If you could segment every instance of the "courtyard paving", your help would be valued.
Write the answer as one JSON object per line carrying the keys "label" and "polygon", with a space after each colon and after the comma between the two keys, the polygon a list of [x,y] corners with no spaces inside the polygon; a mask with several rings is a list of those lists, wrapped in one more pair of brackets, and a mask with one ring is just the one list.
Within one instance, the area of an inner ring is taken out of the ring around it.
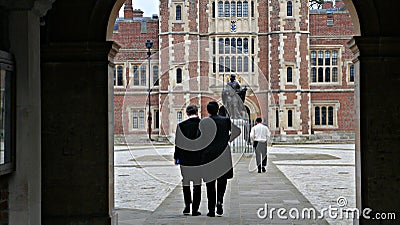
{"label": "courtyard paving", "polygon": [[[324,219],[301,219],[302,209],[314,209],[319,213],[323,208],[334,207],[340,209],[351,208],[355,207],[355,188],[354,145],[337,144],[333,145],[293,145],[269,147],[269,152],[267,173],[257,174],[255,164],[254,154],[234,154],[235,174],[234,178],[229,181],[225,198],[223,217],[212,218],[205,216],[207,202],[204,184],[200,210],[202,216],[196,217],[181,215],[184,206],[181,185],[179,167],[173,164],[172,156],[174,150],[172,146],[136,146],[132,147],[122,146],[115,146],[115,205],[120,225],[145,224],[352,224],[351,219],[333,219],[326,215]],[[273,208],[282,208],[288,210],[283,215],[287,219],[279,218],[277,211],[265,215],[265,206],[268,212]],[[300,213],[299,218],[291,219],[288,211],[292,210],[292,215],[296,214],[296,208]]]}

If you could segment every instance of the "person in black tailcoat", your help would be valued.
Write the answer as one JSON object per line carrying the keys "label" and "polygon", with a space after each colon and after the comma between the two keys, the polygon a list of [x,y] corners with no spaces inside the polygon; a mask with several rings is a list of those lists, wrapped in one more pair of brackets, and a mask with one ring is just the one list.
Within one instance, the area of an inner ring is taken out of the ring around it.
{"label": "person in black tailcoat", "polygon": [[192,214],[194,217],[202,214],[198,211],[201,199],[201,175],[198,168],[201,164],[201,151],[192,147],[196,145],[191,145],[189,141],[197,139],[200,135],[199,127],[200,119],[198,116],[198,107],[195,105],[190,105],[186,108],[186,112],[189,118],[182,122],[177,125],[174,156],[175,164],[180,164],[182,177],[183,192],[185,205],[185,208],[183,212],[184,215],[190,214],[190,205],[192,202],[190,186],[190,182],[193,181],[193,195]]}

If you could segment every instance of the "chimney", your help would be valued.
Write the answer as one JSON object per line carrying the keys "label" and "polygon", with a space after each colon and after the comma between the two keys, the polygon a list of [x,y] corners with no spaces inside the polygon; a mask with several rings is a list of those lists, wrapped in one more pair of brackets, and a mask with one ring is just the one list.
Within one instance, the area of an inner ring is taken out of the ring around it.
{"label": "chimney", "polygon": [[345,5],[343,1],[341,0],[336,0],[335,3],[335,8],[340,8],[341,9],[345,7]]}
{"label": "chimney", "polygon": [[125,1],[124,12],[124,18],[128,18],[127,19],[129,18],[132,19],[133,17],[133,13],[132,0],[127,0]]}
{"label": "chimney", "polygon": [[134,18],[143,17],[143,13],[145,13],[143,11],[139,9],[135,9],[134,11],[133,9],[133,16]]}
{"label": "chimney", "polygon": [[333,2],[329,0],[325,0],[322,6],[322,9],[329,9],[333,8]]}

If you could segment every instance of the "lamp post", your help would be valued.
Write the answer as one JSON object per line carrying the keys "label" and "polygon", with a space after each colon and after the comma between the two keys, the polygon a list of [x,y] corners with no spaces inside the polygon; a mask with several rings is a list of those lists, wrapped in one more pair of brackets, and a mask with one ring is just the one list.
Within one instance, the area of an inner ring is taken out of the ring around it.
{"label": "lamp post", "polygon": [[147,40],[145,44],[146,48],[148,49],[147,53],[148,65],[148,130],[149,140],[152,141],[151,136],[152,129],[151,128],[152,121],[151,108],[150,94],[151,92],[151,68],[150,63],[151,57],[150,59],[151,53],[151,51],[150,51],[153,46],[153,42],[151,40]]}

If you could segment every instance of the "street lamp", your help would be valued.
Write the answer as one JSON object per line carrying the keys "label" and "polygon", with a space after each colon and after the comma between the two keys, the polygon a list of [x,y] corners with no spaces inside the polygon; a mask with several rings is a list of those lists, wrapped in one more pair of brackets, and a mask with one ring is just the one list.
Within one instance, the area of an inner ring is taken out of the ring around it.
{"label": "street lamp", "polygon": [[151,108],[150,94],[151,92],[151,81],[150,83],[151,77],[151,68],[150,63],[151,57],[150,59],[151,53],[150,49],[153,47],[153,43],[151,40],[147,40],[145,44],[146,48],[148,49],[147,53],[148,65],[148,130],[149,140],[152,141],[151,136],[152,129],[151,128],[152,121]]}

